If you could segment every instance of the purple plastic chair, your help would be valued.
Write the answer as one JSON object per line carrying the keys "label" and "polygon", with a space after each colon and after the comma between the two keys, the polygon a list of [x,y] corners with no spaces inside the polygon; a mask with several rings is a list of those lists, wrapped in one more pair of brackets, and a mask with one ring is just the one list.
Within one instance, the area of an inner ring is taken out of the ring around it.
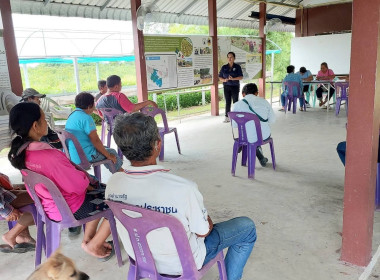
{"label": "purple plastic chair", "polygon": [[[198,271],[195,263],[186,232],[181,222],[173,216],[127,204],[107,200],[106,202],[112,210],[115,216],[123,225],[129,233],[136,260],[130,259],[130,264],[128,276],[127,280],[137,280],[145,278],[160,280],[183,279],[190,279],[194,280],[201,279],[210,268],[217,262],[218,264],[220,279],[227,280],[223,252],[221,251],[217,256]],[[147,234],[153,230],[164,227],[168,228],[172,235],[175,245],[177,249],[183,272],[182,276],[174,276],[162,275],[157,272],[156,266],[146,238]],[[128,210],[134,213],[133,217],[128,215]],[[140,217],[135,218],[136,214]]]}
{"label": "purple plastic chair", "polygon": [[[107,142],[106,146],[110,148],[111,142],[111,137],[113,134],[113,129],[115,117],[118,115],[123,114],[123,112],[119,110],[112,108],[101,108],[96,110],[100,111],[103,117],[102,122],[101,140],[104,144],[104,140],[107,129],[108,129],[107,138]],[[118,147],[118,154],[122,159],[123,155],[120,149]]]}
{"label": "purple plastic chair", "polygon": [[[239,136],[238,138],[234,138],[234,142],[232,160],[232,167],[231,172],[234,177],[235,175],[236,165],[238,154],[239,148],[242,148],[242,166],[246,166],[247,159],[248,157],[248,178],[254,179],[255,175],[256,152],[256,148],[265,144],[269,143],[270,145],[273,169],[275,170],[276,165],[275,160],[275,156],[273,140],[271,137],[267,140],[263,141],[262,137],[261,126],[259,118],[253,113],[239,112],[229,112],[228,115],[231,120],[231,126],[234,126],[233,121],[237,124]],[[257,141],[254,143],[249,143],[247,138],[246,123],[250,121],[254,121],[256,130],[257,137]]]}
{"label": "purple plastic chair", "polygon": [[[46,257],[48,258],[60,245],[61,231],[66,228],[81,226],[88,222],[101,218],[109,220],[115,251],[119,266],[122,266],[122,260],[115,220],[112,211],[109,209],[102,211],[91,216],[80,220],[76,220],[68,205],[59,189],[51,180],[44,176],[35,172],[25,169],[21,171],[25,183],[35,203],[38,212],[36,225],[37,227],[36,262],[36,266],[41,263],[42,248],[41,237],[44,233],[43,227],[46,226]],[[53,199],[62,217],[62,221],[57,222],[49,219],[44,210],[40,200],[35,190],[36,186],[40,186],[42,185],[46,188]]]}
{"label": "purple plastic chair", "polygon": [[340,111],[341,103],[344,99],[345,102],[346,116],[348,115],[348,93],[349,83],[347,82],[336,82],[335,84],[336,94],[336,98],[335,115],[338,116]]}
{"label": "purple plastic chair", "polygon": [[177,145],[178,153],[181,154],[180,146],[178,137],[177,130],[176,128],[170,128],[168,125],[167,118],[165,113],[162,109],[153,107],[145,107],[141,109],[141,112],[154,118],[155,116],[159,114],[161,115],[164,127],[158,127],[161,139],[162,145],[161,144],[161,149],[159,157],[159,160],[162,161],[164,160],[164,135],[169,133],[174,132],[176,140]]}
{"label": "purple plastic chair", "polygon": [[[304,99],[304,105],[303,105],[305,112],[306,110],[306,104],[305,99],[303,95],[302,91],[298,82],[290,81],[288,82],[284,82],[284,86],[285,86],[288,92],[287,96],[285,96],[285,115],[287,111],[290,111],[292,103],[293,103],[293,114],[296,114],[297,104],[297,98],[302,99]],[[296,88],[298,92],[295,95],[294,88]]]}
{"label": "purple plastic chair", "polygon": [[[92,163],[89,162],[79,142],[75,136],[71,133],[65,130],[56,130],[56,132],[62,144],[65,153],[68,159],[69,158],[70,160],[70,157],[67,140],[68,142],[69,140],[73,142],[81,162],[78,165],[84,169],[87,170],[91,168],[91,165],[94,169],[94,174],[97,179],[101,182],[101,165],[104,164],[111,164],[111,166],[114,166],[111,160],[108,160],[108,159]],[[116,172],[116,170],[114,170],[110,173],[112,173]]]}

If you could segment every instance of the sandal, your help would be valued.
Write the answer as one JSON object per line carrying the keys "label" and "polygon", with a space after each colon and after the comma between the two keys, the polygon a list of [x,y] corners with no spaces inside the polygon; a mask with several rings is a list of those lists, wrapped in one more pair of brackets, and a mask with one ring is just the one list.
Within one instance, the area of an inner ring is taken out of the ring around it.
{"label": "sandal", "polygon": [[13,248],[9,245],[8,244],[4,244],[0,245],[0,252],[5,253],[24,253],[35,250],[35,244],[31,243],[18,243]]}
{"label": "sandal", "polygon": [[98,258],[99,261],[101,262],[105,262],[112,258],[115,253],[115,251],[113,241],[107,241],[107,244],[108,242],[111,246],[112,247],[111,252],[108,256],[102,258]]}
{"label": "sandal", "polygon": [[299,109],[300,111],[304,111],[304,110],[301,106]]}

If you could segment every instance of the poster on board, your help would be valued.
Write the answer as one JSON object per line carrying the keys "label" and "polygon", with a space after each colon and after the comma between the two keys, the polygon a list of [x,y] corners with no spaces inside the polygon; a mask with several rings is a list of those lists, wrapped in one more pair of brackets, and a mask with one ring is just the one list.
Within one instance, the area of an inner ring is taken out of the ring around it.
{"label": "poster on board", "polygon": [[[4,44],[3,37],[0,37],[0,88],[11,89],[11,85],[10,80],[8,67],[7,62],[6,52]],[[1,34],[2,36],[2,30],[0,30]]]}
{"label": "poster on board", "polygon": [[243,79],[246,80],[260,78],[262,74],[262,39],[255,37],[248,37],[226,36],[218,36],[218,65],[219,69],[225,64],[227,63],[227,53],[231,51],[235,53],[236,57],[234,62],[241,66],[243,73]]}
{"label": "poster on board", "polygon": [[211,37],[207,36],[150,36],[144,36],[146,66],[147,70],[148,87],[148,91],[161,90],[173,88],[183,88],[201,85],[212,84],[212,44]]}

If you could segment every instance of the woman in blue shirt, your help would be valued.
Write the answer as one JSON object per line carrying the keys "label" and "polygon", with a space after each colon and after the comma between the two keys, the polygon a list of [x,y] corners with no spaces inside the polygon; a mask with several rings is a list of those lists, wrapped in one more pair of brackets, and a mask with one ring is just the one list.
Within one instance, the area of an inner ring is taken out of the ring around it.
{"label": "woman in blue shirt", "polygon": [[228,114],[231,108],[231,98],[234,104],[237,102],[239,98],[240,83],[239,81],[243,79],[243,74],[240,65],[234,63],[235,59],[235,53],[230,51],[227,55],[228,64],[223,65],[219,73],[219,81],[223,82],[224,91],[224,95],[226,103],[225,110],[225,118],[224,122],[229,122]]}

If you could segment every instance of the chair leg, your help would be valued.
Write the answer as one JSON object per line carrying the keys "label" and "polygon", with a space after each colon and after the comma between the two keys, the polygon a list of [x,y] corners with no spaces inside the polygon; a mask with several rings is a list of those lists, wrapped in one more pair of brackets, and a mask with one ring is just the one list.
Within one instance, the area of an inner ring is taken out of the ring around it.
{"label": "chair leg", "polygon": [[119,267],[121,267],[123,264],[120,248],[120,246],[118,236],[115,219],[114,218],[112,212],[110,212],[111,214],[108,218],[108,220],[110,224],[111,232],[116,255],[117,257]]}
{"label": "chair leg", "polygon": [[104,145],[104,140],[106,127],[104,119],[102,121],[101,136],[101,141]]}
{"label": "chair leg", "polygon": [[102,166],[98,165],[93,167],[94,169],[94,173],[95,177],[99,180],[100,183],[101,181],[101,167]]}
{"label": "chair leg", "polygon": [[236,164],[238,155],[238,151],[239,145],[235,140],[233,148],[232,161],[232,165],[231,172],[232,176],[235,176]]}
{"label": "chair leg", "polygon": [[255,172],[256,154],[256,146],[254,145],[248,145],[248,178],[253,179],[255,178]]}
{"label": "chair leg", "polygon": [[46,225],[46,229],[47,249],[46,258],[50,257],[50,255],[58,249],[60,245],[61,231],[59,225],[52,222],[48,222]]}
{"label": "chair leg", "polygon": [[341,99],[339,98],[337,98],[335,108],[335,115],[337,116],[339,115],[341,103]]}
{"label": "chair leg", "polygon": [[139,278],[137,276],[137,270],[135,265],[131,264],[130,263],[129,269],[128,276],[127,280],[139,280]]}
{"label": "chair leg", "polygon": [[219,279],[222,280],[227,280],[227,277],[225,265],[223,252],[222,250],[219,254],[219,256],[217,262],[219,273]]}
{"label": "chair leg", "polygon": [[164,135],[161,135],[161,149],[159,157],[159,161],[163,161],[164,159]]}
{"label": "chair leg", "polygon": [[244,166],[248,165],[247,164],[247,157],[248,159],[247,151],[247,149],[248,151],[247,146],[243,146],[242,149],[242,161],[241,165]]}
{"label": "chair leg", "polygon": [[271,153],[272,163],[273,168],[275,171],[276,167],[275,156],[274,145],[273,140],[269,142],[270,144]]}
{"label": "chair leg", "polygon": [[177,130],[176,128],[172,131],[174,131],[177,145],[178,153],[181,154],[181,151],[179,141]]}
{"label": "chair leg", "polygon": [[347,101],[345,103],[346,117],[348,117],[348,104],[349,106],[348,102],[348,98],[344,101]]}
{"label": "chair leg", "polygon": [[284,109],[286,115],[287,109],[288,105],[287,107],[288,101],[288,96],[285,96],[285,100]]}
{"label": "chair leg", "polygon": [[45,236],[43,226],[44,228],[44,224],[41,219],[41,216],[38,214],[36,225],[37,231],[36,247],[35,256],[35,267],[39,266],[41,263],[42,253],[42,249],[43,247],[45,251],[45,255],[47,255],[46,239]]}
{"label": "chair leg", "polygon": [[113,128],[110,128],[107,135],[107,147],[110,148],[111,143],[112,129]]}

